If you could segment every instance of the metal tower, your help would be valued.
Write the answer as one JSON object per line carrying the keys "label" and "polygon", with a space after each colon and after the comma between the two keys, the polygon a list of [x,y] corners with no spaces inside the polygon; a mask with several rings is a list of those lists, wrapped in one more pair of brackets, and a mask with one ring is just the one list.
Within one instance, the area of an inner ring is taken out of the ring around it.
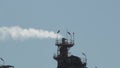
{"label": "metal tower", "polygon": [[78,57],[73,55],[70,55],[69,50],[69,49],[74,46],[74,35],[73,33],[73,38],[71,34],[72,33],[67,33],[69,34],[71,38],[69,39],[63,38],[59,40],[57,38],[55,45],[58,47],[57,52],[56,56],[55,54],[53,58],[57,61],[58,65],[57,64],[57,68],[88,68],[86,66],[86,62],[84,62],[81,60],[82,59]]}

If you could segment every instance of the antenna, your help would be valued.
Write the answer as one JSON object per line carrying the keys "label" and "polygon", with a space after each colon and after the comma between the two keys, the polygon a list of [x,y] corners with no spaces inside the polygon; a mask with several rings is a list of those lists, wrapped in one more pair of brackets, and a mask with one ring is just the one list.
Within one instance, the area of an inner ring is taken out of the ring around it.
{"label": "antenna", "polygon": [[5,65],[5,60],[2,58],[0,58],[1,61],[3,61],[3,65]]}
{"label": "antenna", "polygon": [[66,29],[66,38],[68,42],[68,33],[67,35],[68,29]]}
{"label": "antenna", "polygon": [[74,35],[75,33],[73,31],[73,45],[74,43]]}
{"label": "antenna", "polygon": [[56,40],[58,43],[58,33],[60,33],[60,30],[57,31],[57,36]]}
{"label": "antenna", "polygon": [[70,35],[70,41],[72,44],[72,36],[70,32],[66,32]]}
{"label": "antenna", "polygon": [[85,61],[87,65],[87,58],[86,54],[82,52],[82,55],[86,56],[85,57]]}

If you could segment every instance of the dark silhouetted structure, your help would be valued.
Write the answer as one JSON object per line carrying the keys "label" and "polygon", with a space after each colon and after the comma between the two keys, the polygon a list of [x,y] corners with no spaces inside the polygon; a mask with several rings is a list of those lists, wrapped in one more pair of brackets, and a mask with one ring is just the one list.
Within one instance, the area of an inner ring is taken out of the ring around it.
{"label": "dark silhouetted structure", "polygon": [[0,68],[14,68],[14,66],[9,65],[5,65],[5,62],[3,58],[0,58],[0,59],[3,63],[4,64],[0,65]]}
{"label": "dark silhouetted structure", "polygon": [[14,68],[14,66],[8,65],[1,65],[0,68]]}
{"label": "dark silhouetted structure", "polygon": [[69,55],[71,54],[68,52],[70,48],[74,46],[74,34],[72,39],[72,36],[69,32],[70,38],[70,39],[63,38],[59,40],[57,38],[56,43],[57,48],[58,46],[57,52],[56,56],[55,54],[53,58],[57,61],[58,65],[57,64],[57,68],[87,68],[86,65],[87,62],[85,58],[85,61],[82,61],[81,58],[78,57],[73,55]]}

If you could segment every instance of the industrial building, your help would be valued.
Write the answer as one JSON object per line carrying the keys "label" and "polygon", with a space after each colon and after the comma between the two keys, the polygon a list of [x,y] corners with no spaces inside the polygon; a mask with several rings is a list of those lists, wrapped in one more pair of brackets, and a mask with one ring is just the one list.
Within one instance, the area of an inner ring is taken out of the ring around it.
{"label": "industrial building", "polygon": [[[55,44],[57,47],[57,55],[56,53],[53,57],[57,62],[57,68],[87,68],[87,65],[86,67],[87,63],[87,59],[85,58],[86,59],[82,59],[79,57],[72,55],[69,54],[69,49],[74,46],[74,32],[72,36],[72,34],[68,32],[69,36],[70,34],[70,39],[64,38],[60,39],[56,39],[56,43]],[[83,55],[85,55],[84,53]]]}

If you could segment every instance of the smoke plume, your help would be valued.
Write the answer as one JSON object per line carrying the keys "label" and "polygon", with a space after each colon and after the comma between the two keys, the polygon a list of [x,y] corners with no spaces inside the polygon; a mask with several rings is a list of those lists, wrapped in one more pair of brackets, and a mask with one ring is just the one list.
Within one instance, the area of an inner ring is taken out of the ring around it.
{"label": "smoke plume", "polygon": [[52,38],[53,39],[60,38],[63,36],[52,31],[49,31],[40,29],[28,28],[23,28],[18,26],[14,26],[12,27],[0,27],[0,39],[2,39],[11,38],[16,40],[16,39],[20,40],[18,39],[23,39],[36,38],[40,39],[43,38]]}

